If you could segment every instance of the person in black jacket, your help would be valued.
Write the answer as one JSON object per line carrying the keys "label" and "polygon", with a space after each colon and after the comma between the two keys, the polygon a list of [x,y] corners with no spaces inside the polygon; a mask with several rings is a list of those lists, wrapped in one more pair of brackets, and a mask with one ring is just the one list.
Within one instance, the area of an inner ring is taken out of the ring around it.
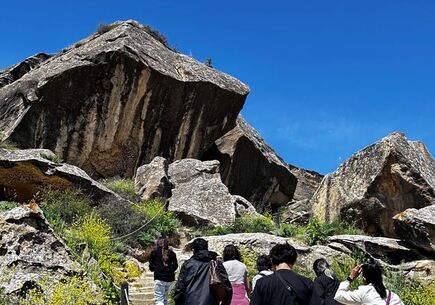
{"label": "person in black jacket", "polygon": [[340,281],[334,276],[330,266],[324,258],[320,258],[315,261],[313,265],[313,269],[317,277],[314,281],[313,295],[311,301],[310,305],[343,305],[333,299],[335,295],[340,283]]}
{"label": "person in black jacket", "polygon": [[164,238],[160,238],[157,242],[157,248],[151,252],[149,262],[149,267],[150,271],[154,272],[154,293],[155,297],[156,305],[168,305],[169,299],[169,295],[172,286],[175,280],[175,272],[178,268],[178,264],[176,255],[168,246],[168,241]]}
{"label": "person in black jacket", "polygon": [[272,274],[259,279],[251,297],[251,305],[309,305],[312,296],[313,284],[311,280],[292,271],[292,267],[296,261],[297,253],[294,247],[288,244],[277,244],[270,250],[270,256],[275,272]]}
{"label": "person in black jacket", "polygon": [[232,293],[232,287],[225,269],[221,261],[217,259],[217,253],[208,250],[208,245],[207,241],[201,238],[198,238],[193,241],[193,256],[183,263],[176,286],[174,296],[175,305],[219,305],[219,304],[213,297],[210,290],[210,266],[212,260],[216,261],[219,270],[220,278],[224,281],[226,289],[226,297],[224,301],[220,303],[222,305],[228,305],[231,303]]}

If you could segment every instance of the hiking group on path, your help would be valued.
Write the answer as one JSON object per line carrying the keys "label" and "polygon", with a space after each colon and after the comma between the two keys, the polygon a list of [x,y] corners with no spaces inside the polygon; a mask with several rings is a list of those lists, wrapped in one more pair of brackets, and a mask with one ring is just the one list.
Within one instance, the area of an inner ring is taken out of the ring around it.
{"label": "hiking group on path", "polygon": [[[340,283],[333,273],[326,259],[319,259],[314,262],[313,269],[316,275],[314,282],[292,270],[297,258],[297,253],[294,247],[288,244],[277,244],[270,251],[268,256],[262,255],[257,258],[257,266],[258,274],[252,279],[252,290],[248,276],[247,267],[241,261],[240,251],[233,244],[225,246],[222,259],[216,252],[208,251],[208,242],[202,238],[197,238],[192,243],[193,253],[192,257],[184,262],[175,285],[173,298],[176,305],[341,305],[404,305],[398,296],[393,292],[386,289],[382,280],[382,267],[371,258],[365,264],[357,266],[351,271],[347,280]],[[177,259],[175,253],[169,249],[167,241],[163,238],[158,240],[156,249],[151,253],[149,265],[154,274],[155,299],[156,305],[169,305],[170,292],[175,282],[175,273],[178,267]],[[350,288],[351,284],[361,273],[364,284],[351,292]]]}

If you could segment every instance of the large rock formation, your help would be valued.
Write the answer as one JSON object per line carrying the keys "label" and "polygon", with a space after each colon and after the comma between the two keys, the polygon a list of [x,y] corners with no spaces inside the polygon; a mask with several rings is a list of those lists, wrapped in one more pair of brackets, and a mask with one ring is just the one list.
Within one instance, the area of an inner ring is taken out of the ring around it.
{"label": "large rock formation", "polygon": [[149,164],[145,164],[138,168],[135,178],[135,191],[138,196],[144,201],[158,197],[166,198],[170,197],[171,190],[169,181],[168,172],[168,163],[166,159],[161,157],[155,157]]}
{"label": "large rock formation", "polygon": [[0,213],[0,270],[1,274],[0,287],[5,294],[19,293],[36,286],[42,282],[47,282],[51,283],[59,281],[66,276],[70,276],[79,271],[79,265],[73,261],[72,255],[61,240],[56,237],[49,225],[38,208],[35,210],[25,207],[19,207],[8,211]]}
{"label": "large rock formation", "polygon": [[214,144],[204,155],[202,159],[209,160],[219,160],[221,164],[221,172],[222,180],[228,187],[231,193],[242,196],[254,204],[257,209],[262,209],[284,205],[292,199],[296,187],[297,179],[290,171],[287,165],[262,138],[255,129],[248,124],[240,115],[237,119],[237,126],[219,139]]}
{"label": "large rock formation", "polygon": [[427,207],[419,209],[408,209],[400,213],[394,217],[394,222],[397,235],[408,243],[430,254],[435,259],[435,204]]}
{"label": "large rock formation", "polygon": [[136,168],[159,155],[171,160],[192,157],[199,158],[216,140],[234,127],[236,118],[243,105],[249,89],[238,80],[196,61],[192,58],[173,51],[157,40],[144,27],[133,21],[128,21],[112,25],[39,64],[40,65],[0,89],[0,129],[5,137],[24,148],[46,148],[53,151],[67,162],[80,167],[92,176],[105,177],[120,175],[132,177]]}
{"label": "large rock formation", "polygon": [[219,226],[229,224],[234,222],[236,214],[236,199],[229,193],[228,189],[222,182],[219,173],[219,161],[207,161],[203,162],[195,159],[183,159],[170,164],[168,173],[170,182],[173,186],[172,192],[172,196],[169,200],[168,209],[177,213],[184,223],[191,225],[206,225]]}
{"label": "large rock formation", "polygon": [[[13,150],[0,149],[0,200],[11,199],[21,202],[26,202],[30,200],[40,191],[47,187],[58,189],[78,189],[88,196],[96,202],[112,202],[127,203],[121,197],[92,179],[82,170],[78,167],[63,163],[57,163],[52,161],[56,157],[51,151],[43,149]],[[4,190],[9,194],[16,198],[1,198]]]}
{"label": "large rock formation", "polygon": [[338,216],[351,221],[358,220],[365,231],[374,235],[395,236],[393,221],[393,216],[409,208],[421,208],[435,203],[435,162],[422,142],[408,141],[402,133],[393,133],[374,144],[358,152],[345,162],[332,174],[325,176],[321,184],[312,199],[313,203],[313,214],[323,221],[329,221]]}

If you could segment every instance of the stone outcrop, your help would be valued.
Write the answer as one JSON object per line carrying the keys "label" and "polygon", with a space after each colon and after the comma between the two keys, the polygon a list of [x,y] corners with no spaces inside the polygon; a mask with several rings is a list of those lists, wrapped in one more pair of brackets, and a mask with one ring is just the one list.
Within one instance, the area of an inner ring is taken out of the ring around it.
{"label": "stone outcrop", "polygon": [[43,149],[13,150],[0,149],[0,189],[5,190],[17,198],[2,198],[5,199],[12,199],[21,202],[27,202],[33,198],[35,194],[47,187],[58,189],[79,189],[96,202],[100,202],[115,201],[120,203],[125,201],[121,197],[89,177],[85,172],[78,167],[63,163],[57,163],[52,161],[56,157],[51,151]]}
{"label": "stone outcrop", "polygon": [[26,59],[20,63],[13,66],[4,70],[0,71],[0,88],[5,86],[19,79],[24,75],[30,71],[36,68],[50,57],[50,55],[44,53],[40,53]]}
{"label": "stone outcrop", "polygon": [[219,171],[219,161],[207,161],[203,162],[195,159],[183,159],[170,164],[168,173],[170,181],[173,187],[172,191],[172,195],[169,201],[168,209],[177,213],[184,223],[190,225],[206,225],[219,226],[232,223],[235,219],[236,214],[235,210],[236,202],[235,198],[230,194],[227,187],[222,183]]}
{"label": "stone outcrop", "polygon": [[157,197],[161,197],[166,198],[170,197],[171,191],[168,175],[168,164],[167,160],[161,157],[155,157],[150,163],[142,166],[138,168],[135,178],[135,189],[136,193],[141,199],[146,201]]}
{"label": "stone outcrop", "polygon": [[320,184],[324,176],[312,170],[307,170],[293,166],[294,165],[289,165],[290,170],[293,175],[297,178],[297,183],[296,187],[292,201],[295,202],[305,200],[310,200],[316,191]]}
{"label": "stone outcrop", "polygon": [[235,122],[249,91],[248,87],[230,76],[198,62],[192,58],[175,52],[151,36],[146,28],[133,21],[116,23],[46,60],[13,82],[0,88],[0,129],[6,138],[16,143],[22,148],[48,148],[70,164],[78,166],[94,177],[133,176],[136,168],[151,161],[155,156],[162,156],[171,161],[187,157],[199,158],[215,141],[235,126]]}
{"label": "stone outcrop", "polygon": [[39,208],[33,209],[26,207],[18,207],[11,210],[0,213],[0,255],[0,268],[1,274],[0,287],[5,294],[25,292],[26,289],[32,288],[40,282],[47,281],[51,283],[56,282],[79,271],[80,266],[74,262],[70,252],[61,240],[58,239],[52,231]]}
{"label": "stone outcrop", "polygon": [[258,217],[263,216],[257,212],[255,208],[251,203],[241,196],[237,195],[234,195],[235,202],[235,206],[236,216],[240,216],[243,214],[248,214],[254,217]]}
{"label": "stone outcrop", "polygon": [[355,253],[360,252],[367,253],[371,256],[384,262],[395,265],[399,265],[403,262],[409,262],[425,258],[425,257],[405,246],[401,240],[383,237],[373,237],[361,235],[336,235],[338,236],[333,236],[328,239],[330,243],[330,247],[334,248],[338,250],[344,251],[344,248],[338,247],[335,244],[341,244],[351,251],[348,253]]}
{"label": "stone outcrop", "polygon": [[435,258],[435,204],[427,207],[419,209],[408,209],[400,213],[394,217],[394,222],[397,235],[411,245],[426,252],[434,258]]}
{"label": "stone outcrop", "polygon": [[237,195],[241,195],[252,203],[258,210],[284,205],[292,199],[296,187],[297,179],[290,171],[287,165],[262,138],[256,130],[251,126],[239,115],[236,127],[217,140],[214,144],[203,156],[203,160],[219,160],[221,164],[221,171],[222,180],[228,187],[231,193]]}
{"label": "stone outcrop", "polygon": [[345,162],[333,173],[324,177],[321,184],[312,199],[313,203],[313,214],[321,220],[330,221],[339,216],[343,219],[352,221],[357,220],[364,230],[373,235],[396,236],[393,223],[393,216],[409,208],[421,208],[435,203],[435,162],[422,142],[408,141],[402,133],[393,133],[374,144],[358,152]]}

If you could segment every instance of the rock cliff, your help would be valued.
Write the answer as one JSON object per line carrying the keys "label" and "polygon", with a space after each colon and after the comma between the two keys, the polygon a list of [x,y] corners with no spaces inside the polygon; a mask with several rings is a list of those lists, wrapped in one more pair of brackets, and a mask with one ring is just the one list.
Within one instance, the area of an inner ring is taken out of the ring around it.
{"label": "rock cliff", "polygon": [[296,178],[290,171],[287,165],[273,150],[263,139],[255,129],[251,126],[239,115],[236,127],[217,140],[211,148],[204,154],[203,159],[208,160],[219,160],[221,165],[220,173],[221,171],[222,180],[228,187],[232,194],[240,195],[247,199],[254,204],[257,209],[262,210],[266,208],[283,205],[289,202],[293,197],[297,182]]}
{"label": "rock cliff", "polygon": [[192,58],[175,52],[151,36],[146,28],[133,21],[127,21],[114,24],[50,58],[37,64],[34,69],[24,69],[24,74],[1,82],[5,84],[0,90],[0,129],[5,137],[24,148],[48,148],[69,163],[78,166],[94,177],[125,176],[132,177],[137,167],[152,160],[156,156],[162,156],[171,161],[187,157],[199,158],[216,140],[234,127],[236,118],[242,107],[249,90],[245,85],[232,77],[198,62]]}
{"label": "rock cliff", "polygon": [[321,184],[312,199],[314,215],[324,221],[330,221],[335,217],[341,216],[341,218],[353,221],[358,220],[365,231],[373,235],[396,236],[393,221],[393,216],[409,208],[421,208],[435,203],[435,161],[421,142],[408,141],[402,133],[393,133],[374,144],[358,152],[346,161],[333,173],[324,177]]}

